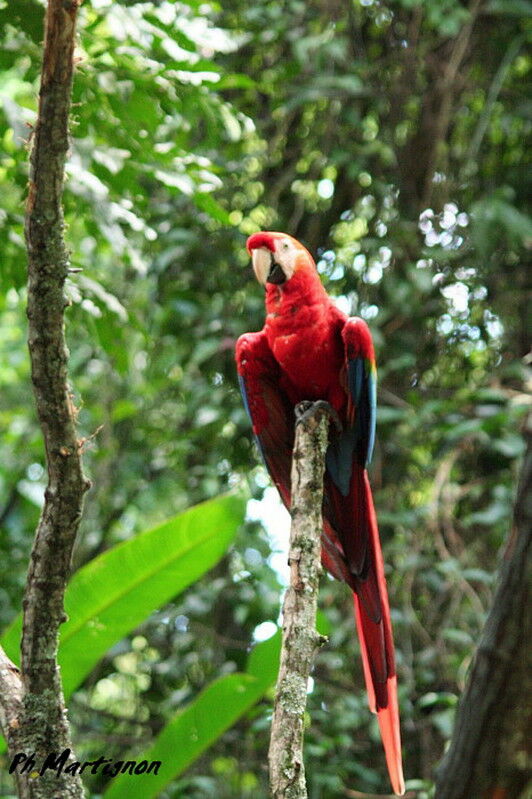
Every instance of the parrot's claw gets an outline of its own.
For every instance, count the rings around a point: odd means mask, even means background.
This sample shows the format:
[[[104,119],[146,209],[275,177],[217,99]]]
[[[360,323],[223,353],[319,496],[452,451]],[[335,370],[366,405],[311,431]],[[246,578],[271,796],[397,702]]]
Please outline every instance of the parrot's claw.
[[[329,403],[324,400],[313,401],[305,400],[299,403],[295,408],[296,425],[306,421],[320,411],[326,411],[335,425],[338,431],[342,432],[342,424],[338,414],[334,408]]]

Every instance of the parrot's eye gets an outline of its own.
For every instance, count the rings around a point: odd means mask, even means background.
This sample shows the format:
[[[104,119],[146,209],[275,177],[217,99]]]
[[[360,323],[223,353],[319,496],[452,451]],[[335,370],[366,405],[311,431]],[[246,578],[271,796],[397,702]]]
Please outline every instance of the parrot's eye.
[[[290,246],[288,242],[286,241],[282,242],[282,246],[281,244],[283,250],[286,251],[288,250]]]

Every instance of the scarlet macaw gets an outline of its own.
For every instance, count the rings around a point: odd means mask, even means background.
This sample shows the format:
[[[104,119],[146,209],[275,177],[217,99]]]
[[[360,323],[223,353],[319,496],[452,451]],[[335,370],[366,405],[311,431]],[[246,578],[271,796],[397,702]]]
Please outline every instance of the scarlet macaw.
[[[324,479],[322,565],[336,578],[346,583],[353,590],[354,606],[370,709],[377,713],[391,784],[396,795],[404,794],[394,649],[387,591],[376,517],[366,468],[371,458],[374,443],[376,406],[376,369],[372,339],[366,323],[361,318],[349,318],[334,305],[321,284],[313,258],[303,245],[289,235],[276,232],[260,232],[249,237],[247,244],[256,278],[266,289],[266,321],[261,332],[243,334],[237,341],[236,358],[241,390],[261,455],[285,505],[290,508],[290,474],[295,422],[294,407],[303,400],[325,400],[332,406],[341,423],[341,431],[331,424]]]

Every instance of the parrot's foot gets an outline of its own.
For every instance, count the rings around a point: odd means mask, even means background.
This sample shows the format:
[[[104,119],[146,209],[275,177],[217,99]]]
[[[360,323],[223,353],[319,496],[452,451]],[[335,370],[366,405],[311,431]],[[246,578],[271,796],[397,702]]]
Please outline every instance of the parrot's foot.
[[[324,400],[311,401],[305,400],[297,404],[295,408],[296,425],[306,421],[320,411],[326,411],[340,433],[342,430],[342,424],[336,411],[329,403]]]

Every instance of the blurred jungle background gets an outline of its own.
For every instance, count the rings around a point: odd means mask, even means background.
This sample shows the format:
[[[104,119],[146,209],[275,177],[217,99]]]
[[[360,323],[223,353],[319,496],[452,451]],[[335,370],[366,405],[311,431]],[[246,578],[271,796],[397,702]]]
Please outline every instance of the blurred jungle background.
[[[71,379],[85,446],[85,468],[92,481],[75,555],[76,569],[110,547],[195,504],[240,486],[252,503],[230,549],[214,568],[112,648],[70,699],[70,716],[79,759],[144,752],[169,720],[216,679],[244,669],[250,647],[270,634],[278,620],[285,564],[275,553],[283,520],[255,449],[236,382],[233,351],[237,335],[263,326],[263,297],[245,253],[245,237],[260,229],[284,230],[297,237],[315,254],[324,284],[343,309],[366,319],[374,335],[379,369],[378,439],[372,475],[388,577],[397,652],[407,786],[420,797],[430,797],[433,774],[452,729],[454,712],[487,611],[511,519],[526,407],[527,296],[532,228],[527,212],[526,154],[532,114],[528,50],[532,4],[527,0],[318,0],[200,2],[92,0],[81,7],[65,206],[72,265],[67,316]],[[42,41],[43,5],[35,0],[0,3],[0,252],[0,628],[7,626],[19,610],[28,557],[45,485],[44,453],[31,395],[26,339],[23,213],[28,171],[27,144],[35,117]],[[367,707],[349,593],[324,576],[320,600],[320,623],[331,639],[317,657],[309,697],[306,742],[309,797],[323,799],[389,790],[377,726]],[[165,799],[265,799],[271,690],[165,788]],[[106,778],[87,776],[92,796],[103,794]],[[11,779],[1,767],[0,795],[12,795]]]

